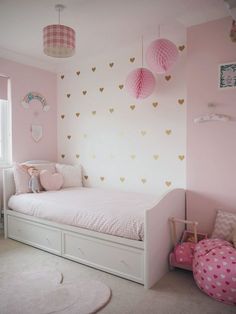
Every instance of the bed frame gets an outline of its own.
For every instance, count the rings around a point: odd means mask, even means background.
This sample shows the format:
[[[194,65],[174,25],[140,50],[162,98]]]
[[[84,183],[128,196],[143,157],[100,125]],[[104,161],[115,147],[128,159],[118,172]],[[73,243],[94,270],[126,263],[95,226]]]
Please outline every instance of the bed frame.
[[[181,219],[185,219],[185,190],[181,189],[176,189],[169,192],[159,200],[155,207],[146,211],[145,216],[144,241],[137,241],[100,233],[77,227],[56,223],[42,219],[19,213],[8,208],[8,201],[11,195],[15,194],[15,186],[12,167],[3,170],[3,190],[4,212],[4,228],[5,238],[10,238],[63,257],[104,271],[142,284],[147,288],[151,288],[164,274],[168,272],[168,256],[172,248],[170,226],[167,219],[172,216]],[[179,239],[183,228],[176,231]]]

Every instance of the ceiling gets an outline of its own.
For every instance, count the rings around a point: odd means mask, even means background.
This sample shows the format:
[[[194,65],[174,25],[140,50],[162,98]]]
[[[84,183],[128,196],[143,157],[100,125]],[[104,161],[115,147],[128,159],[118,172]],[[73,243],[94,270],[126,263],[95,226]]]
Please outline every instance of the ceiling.
[[[68,61],[68,59],[59,59],[48,57],[43,54],[42,39],[42,31],[43,27],[49,24],[57,23],[58,18],[57,13],[54,8],[55,4],[63,4],[67,7],[61,14],[61,23],[74,28],[77,34],[77,50],[76,54],[70,61],[76,58],[84,58],[94,55],[103,53],[106,49],[117,49],[123,45],[131,41],[138,40],[141,34],[145,36],[154,29],[157,30],[159,24],[163,25],[163,29],[167,25],[181,24],[185,27],[202,23],[212,20],[228,16],[229,14],[225,4],[223,0],[107,0],[0,0],[0,56],[15,59],[19,58],[27,63],[37,64],[42,67],[52,69],[56,69],[57,66]]]

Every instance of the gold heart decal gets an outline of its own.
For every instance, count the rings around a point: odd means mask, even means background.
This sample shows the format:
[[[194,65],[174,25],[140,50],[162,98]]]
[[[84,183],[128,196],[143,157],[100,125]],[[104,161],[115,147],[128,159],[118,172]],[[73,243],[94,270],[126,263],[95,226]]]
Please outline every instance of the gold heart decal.
[[[80,113],[78,112],[75,114],[77,118],[80,116]]]
[[[165,183],[167,187],[170,187],[172,183],[171,181],[166,181]]]
[[[84,94],[82,95],[86,95],[87,93],[87,91],[85,89],[82,93]]]
[[[92,111],[92,114],[95,115],[96,113],[96,111]]]
[[[67,138],[70,139],[71,139],[71,135],[67,135]]]
[[[132,110],[136,109],[135,108],[135,105],[131,105],[130,108]]]
[[[104,181],[105,177],[100,177],[100,180],[103,181]]]
[[[80,71],[78,71],[76,73],[78,77],[80,75]]]
[[[132,63],[135,61],[135,57],[131,57],[130,60],[131,64]]]
[[[146,135],[146,131],[142,130],[141,133],[142,136],[145,136]]]
[[[120,177],[120,181],[123,182],[125,181],[125,177]]]
[[[78,154],[76,154],[76,158],[79,159],[80,157],[80,155]]]
[[[95,72],[96,68],[97,67],[92,67],[92,71]]]
[[[184,160],[185,156],[183,155],[179,155],[178,157],[181,161]]]
[[[184,102],[184,99],[178,99],[179,106],[180,104],[181,106]]]
[[[182,45],[178,47],[180,51],[183,51],[185,49],[185,45]]]
[[[65,154],[61,154],[61,157],[64,158],[65,158]]]
[[[168,135],[169,135],[173,132],[169,129],[168,129],[164,132]]]
[[[141,179],[141,180],[143,184],[145,184],[147,180],[144,178]]]
[[[61,116],[61,119],[64,119],[65,117],[65,115],[63,113]]]
[[[120,84],[119,87],[120,90],[122,90],[124,86],[123,84]]]
[[[61,79],[64,79],[64,75],[61,75]]]
[[[131,159],[133,159],[133,161],[136,157],[136,155],[130,155]]]
[[[67,98],[70,98],[71,94],[68,93],[67,96]]]
[[[110,113],[113,113],[115,111],[113,110],[115,109],[111,108],[109,109]]]
[[[154,156],[153,154],[153,157],[156,161],[159,157],[159,155],[155,154]]]
[[[165,78],[168,82],[171,78],[171,75],[167,75],[166,77],[165,75]]]
[[[158,102],[153,102],[152,104],[155,109],[158,105]]]
[[[100,92],[103,92],[104,88],[99,88]]]
[[[112,62],[108,64],[110,65],[108,66],[113,67],[114,63]]]
[[[87,181],[88,177],[87,174],[86,176],[85,174],[84,177]]]

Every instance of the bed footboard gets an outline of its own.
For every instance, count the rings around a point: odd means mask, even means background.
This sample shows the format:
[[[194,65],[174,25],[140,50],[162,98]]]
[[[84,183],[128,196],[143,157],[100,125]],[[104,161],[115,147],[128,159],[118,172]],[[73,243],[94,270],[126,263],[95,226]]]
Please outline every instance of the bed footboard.
[[[146,211],[145,222],[145,241],[144,245],[145,259],[144,263],[145,265],[145,271],[144,269],[145,277],[144,282],[145,288],[151,288],[164,274],[168,272],[168,256],[172,248],[172,243],[169,220],[167,219],[172,216],[183,219],[185,219],[185,189],[175,189],[170,192],[161,199],[155,207]],[[182,231],[183,233],[184,225],[177,230],[177,237],[180,238]]]

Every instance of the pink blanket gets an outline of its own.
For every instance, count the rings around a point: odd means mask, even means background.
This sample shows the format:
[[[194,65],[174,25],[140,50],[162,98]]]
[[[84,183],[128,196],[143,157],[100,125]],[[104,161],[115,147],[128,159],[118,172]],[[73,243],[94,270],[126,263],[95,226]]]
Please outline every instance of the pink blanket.
[[[64,224],[86,228],[91,230],[136,240],[143,240],[144,236],[144,217],[145,211],[154,207],[158,201],[156,196],[145,194],[106,189],[92,188],[69,188],[58,191],[50,191],[39,193],[29,193],[12,196],[9,201],[9,207],[14,210],[25,214],[53,221]]]

